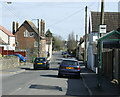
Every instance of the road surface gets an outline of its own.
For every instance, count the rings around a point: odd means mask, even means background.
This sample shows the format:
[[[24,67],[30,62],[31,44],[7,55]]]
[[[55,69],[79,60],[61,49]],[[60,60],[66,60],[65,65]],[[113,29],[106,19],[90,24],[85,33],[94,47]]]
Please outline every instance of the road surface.
[[[83,81],[82,79],[70,78],[65,77],[63,78],[59,78],[57,77],[58,69],[58,62],[61,62],[62,58],[61,52],[54,52],[52,58],[50,62],[50,69],[48,70],[34,70],[32,64],[29,64],[29,67],[21,68],[21,70],[25,70],[23,72],[19,73],[17,73],[5,76],[3,74],[2,83],[2,95],[66,95],[70,96],[70,95],[74,96],[81,95],[89,95],[89,93],[85,86]]]

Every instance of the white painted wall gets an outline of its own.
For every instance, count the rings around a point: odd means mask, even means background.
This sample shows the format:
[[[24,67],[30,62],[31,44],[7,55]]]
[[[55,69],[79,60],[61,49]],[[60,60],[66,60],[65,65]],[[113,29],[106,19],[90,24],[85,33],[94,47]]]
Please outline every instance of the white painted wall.
[[[15,37],[9,37],[10,49],[11,50],[15,50],[15,44],[14,46],[15,42]]]
[[[15,46],[12,45],[15,44],[15,37],[9,37],[9,40],[10,44],[6,45],[0,45],[0,47],[4,47],[4,50],[15,50]]]
[[[46,52],[48,52],[50,53],[50,59],[52,56],[52,44],[48,45],[47,43],[46,46]],[[48,51],[48,50],[49,50],[50,51]]]
[[[97,38],[98,40],[97,33],[98,32],[94,33],[91,32],[89,36],[89,40],[87,54],[88,52],[88,58],[87,67],[95,72],[96,72],[96,67],[95,69],[94,64],[95,66],[94,61],[93,48],[92,44],[94,40],[95,42]]]
[[[6,34],[1,30],[0,31],[0,38],[6,43],[8,43],[8,35]]]

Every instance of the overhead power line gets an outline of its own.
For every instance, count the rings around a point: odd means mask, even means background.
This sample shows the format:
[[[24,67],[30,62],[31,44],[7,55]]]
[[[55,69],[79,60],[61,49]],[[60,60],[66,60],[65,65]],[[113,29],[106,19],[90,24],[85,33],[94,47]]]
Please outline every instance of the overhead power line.
[[[55,23],[52,24],[46,27],[50,27],[60,23],[63,22],[73,16],[79,13],[83,10],[85,9],[83,8],[75,12],[68,16],[67,16],[60,20],[55,22]],[[89,5],[88,6],[92,7],[95,3],[96,2],[93,3]],[[87,4],[86,3],[86,5],[87,5]]]

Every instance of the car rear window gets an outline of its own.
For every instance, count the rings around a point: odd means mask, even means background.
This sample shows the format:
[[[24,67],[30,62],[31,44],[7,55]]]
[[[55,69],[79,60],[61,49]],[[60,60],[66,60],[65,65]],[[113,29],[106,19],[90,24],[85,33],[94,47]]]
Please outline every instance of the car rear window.
[[[76,61],[64,60],[62,61],[62,65],[70,65],[77,66],[78,64],[78,62]]]
[[[44,58],[36,58],[35,61],[42,61],[40,62],[45,61],[47,60]]]

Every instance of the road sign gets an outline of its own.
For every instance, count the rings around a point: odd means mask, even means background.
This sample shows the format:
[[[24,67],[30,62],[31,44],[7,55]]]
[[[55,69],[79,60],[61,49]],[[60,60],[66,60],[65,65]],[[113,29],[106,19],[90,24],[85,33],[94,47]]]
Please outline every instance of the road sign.
[[[106,25],[102,25],[98,26],[101,27],[99,29],[100,33],[106,33]]]

